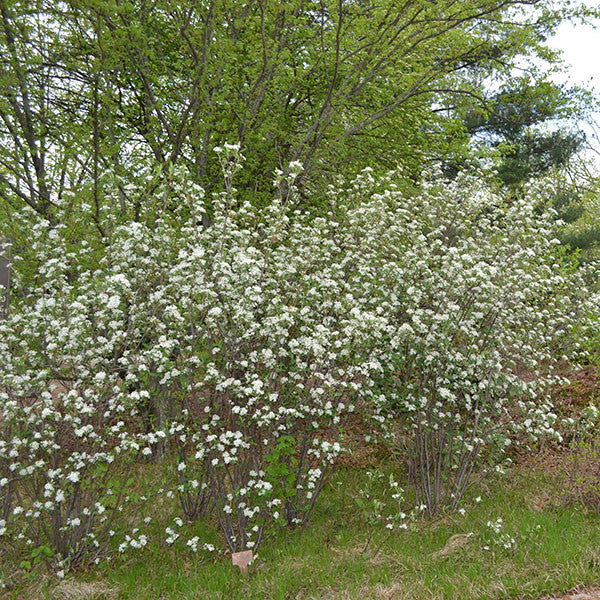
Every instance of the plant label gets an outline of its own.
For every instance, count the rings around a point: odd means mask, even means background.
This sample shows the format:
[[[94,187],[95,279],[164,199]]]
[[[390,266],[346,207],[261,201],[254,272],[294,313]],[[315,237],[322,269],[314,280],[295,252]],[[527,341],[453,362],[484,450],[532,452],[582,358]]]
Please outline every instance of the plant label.
[[[242,575],[246,575],[248,572],[248,566],[252,561],[253,555],[251,550],[247,550],[240,552],[232,553],[232,564],[239,566]]]

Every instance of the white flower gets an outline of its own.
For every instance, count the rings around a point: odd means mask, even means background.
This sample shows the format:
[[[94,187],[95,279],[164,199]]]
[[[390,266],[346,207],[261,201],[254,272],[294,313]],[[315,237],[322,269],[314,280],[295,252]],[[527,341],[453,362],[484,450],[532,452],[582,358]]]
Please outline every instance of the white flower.
[[[120,305],[120,300],[119,296],[113,295],[108,300],[106,304],[107,309],[112,310],[116,308]]]
[[[77,471],[71,471],[67,477],[67,480],[72,481],[70,482],[75,483],[79,481],[80,479],[80,473]]]

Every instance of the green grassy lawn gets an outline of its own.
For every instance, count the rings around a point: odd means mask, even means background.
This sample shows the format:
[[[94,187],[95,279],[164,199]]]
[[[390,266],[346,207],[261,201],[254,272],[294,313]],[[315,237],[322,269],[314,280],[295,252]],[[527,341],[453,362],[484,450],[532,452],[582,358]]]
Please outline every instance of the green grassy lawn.
[[[408,531],[393,532],[388,539],[386,529],[377,530],[367,550],[363,551],[370,530],[361,517],[354,500],[364,477],[364,469],[348,468],[337,471],[330,480],[307,527],[291,531],[280,531],[264,541],[247,577],[242,577],[228,555],[197,556],[184,546],[170,547],[161,542],[165,525],[157,508],[151,544],[137,553],[127,554],[99,567],[71,574],[62,582],[40,572],[23,573],[5,561],[0,570],[7,587],[0,595],[8,599],[204,599],[322,599],[433,599],[535,598],[600,583],[600,515],[561,503],[560,488],[555,477],[531,467],[515,466],[506,474],[472,491],[465,503],[465,514],[452,513],[433,521],[417,520]],[[201,540],[217,541],[218,535],[209,522],[185,526],[191,535],[199,535]],[[505,548],[485,523],[503,518],[503,532],[515,540],[513,547]],[[479,503],[472,502],[476,496],[482,497]]]

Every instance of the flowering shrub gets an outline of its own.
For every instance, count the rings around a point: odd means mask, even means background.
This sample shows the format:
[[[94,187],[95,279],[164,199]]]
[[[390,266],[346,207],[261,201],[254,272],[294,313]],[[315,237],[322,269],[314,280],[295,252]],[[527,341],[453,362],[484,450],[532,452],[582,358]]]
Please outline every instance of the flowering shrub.
[[[175,485],[185,517],[193,520],[214,507],[228,546],[233,550],[256,547],[269,523],[303,524],[307,520],[341,446],[340,434],[344,419],[371,392],[372,373],[382,368],[372,356],[385,319],[368,309],[369,299],[362,300],[362,278],[351,274],[361,254],[357,246],[350,252],[335,241],[337,222],[294,215],[285,206],[294,189],[278,175],[282,196],[261,214],[236,198],[232,181],[242,157],[235,146],[224,147],[225,192],[214,198],[213,225],[204,229],[202,197],[189,198],[168,218],[154,217],[150,226],[136,222],[114,223],[108,250],[92,261],[85,243],[74,253],[67,228],[38,222],[32,244],[37,248],[37,273],[27,275],[40,285],[6,324],[4,384],[19,407],[33,396],[29,387],[40,384],[25,422],[51,435],[45,420],[49,411],[59,423],[74,421],[75,432],[52,442],[55,458],[63,456],[64,470],[76,461],[78,475],[114,491],[93,469],[99,460],[124,473],[127,461],[158,460],[171,449],[177,454]],[[87,447],[71,457],[70,435],[77,437],[82,430]],[[143,547],[147,541],[136,533],[118,547]],[[56,547],[57,556],[76,546],[70,538]],[[78,516],[80,529],[88,535],[91,525]],[[4,419],[17,419],[6,406]],[[290,181],[298,172],[298,165],[291,166]],[[34,511],[30,515],[38,523],[42,515]],[[38,490],[31,502],[40,502]],[[103,496],[102,489],[89,497]],[[50,390],[58,383],[58,395]]]
[[[578,409],[573,416],[563,417],[560,421],[560,433],[564,440],[568,441],[568,447],[576,447],[579,445],[593,440],[594,436],[598,430],[598,425],[600,418],[600,410],[595,402],[589,402],[587,406]]]
[[[486,523],[487,533],[483,548],[485,550],[490,550],[492,546],[495,546],[506,551],[514,550],[517,546],[517,540],[505,530],[505,525],[502,518],[498,518],[493,521],[491,520]]]
[[[88,248],[84,241],[76,254],[68,229],[41,221],[32,226],[31,245],[37,252],[38,269],[30,277],[38,283],[38,289],[19,301],[7,319],[0,323],[0,463],[3,472],[4,512],[9,515],[8,524],[1,528],[1,541],[16,548],[43,548],[44,559],[60,571],[84,563],[95,562],[115,548],[120,537],[126,536],[120,547],[142,548],[148,540],[128,523],[127,507],[132,505],[133,468],[144,455],[153,454],[162,434],[148,421],[148,406],[160,400],[158,376],[165,370],[164,362],[148,376],[144,369],[156,353],[152,342],[161,334],[155,316],[161,311],[160,294],[155,292],[160,266],[158,246],[150,247],[142,227],[135,223],[115,228],[111,251],[96,264],[89,261]],[[167,328],[169,319],[165,310],[159,321]]]
[[[115,344],[105,338],[102,344],[98,331],[110,331],[112,325],[103,320],[99,304],[106,302],[102,296],[85,297],[85,286],[81,286],[78,301],[72,302],[66,314],[67,303],[58,301],[59,295],[40,298],[34,305],[12,316],[0,325],[2,365],[0,402],[0,460],[2,464],[2,489],[8,491],[4,498],[4,518],[10,512],[8,523],[1,532],[14,544],[43,549],[46,560],[58,567],[73,566],[84,562],[97,561],[110,544],[127,489],[132,483],[129,474],[142,440],[141,432],[136,427],[135,402],[120,378],[117,370],[109,368],[114,359]]]
[[[8,520],[12,505],[12,499],[14,483],[12,476],[8,468],[9,463],[5,458],[2,462],[2,468],[0,472],[0,536],[2,536],[6,533]]]
[[[539,199],[527,197],[508,202],[477,180],[466,177],[451,183],[427,182],[417,196],[406,196],[394,190],[393,182],[352,213],[353,231],[364,252],[372,252],[372,268],[378,273],[379,283],[370,293],[389,321],[388,333],[381,349],[386,371],[380,387],[391,414],[402,416],[396,438],[408,459],[409,472],[417,494],[417,503],[423,503],[431,515],[445,505],[457,507],[481,452],[500,460],[513,435],[524,432],[531,437],[553,433],[556,418],[546,394],[549,386],[559,378],[553,367],[580,349],[572,333],[579,321],[598,311],[597,300],[587,289],[585,270],[575,268],[559,247],[554,235],[556,225],[553,215],[538,212]]]
[[[345,416],[354,411],[357,399],[366,394],[373,370],[382,368],[372,360],[377,333],[386,321],[364,308],[362,289],[356,287],[357,280],[345,278],[354,260],[335,240],[336,223],[289,214],[284,196],[260,214],[247,203],[237,204],[230,183],[225,194],[216,199],[213,226],[190,237],[190,247],[181,252],[172,276],[179,278],[178,290],[188,290],[184,304],[189,328],[180,360],[187,371],[182,375],[184,418],[171,424],[171,434],[176,436],[179,444],[178,489],[188,519],[200,513],[189,501],[189,494],[209,487],[221,526],[232,551],[257,546],[267,522],[281,520],[292,526],[306,521],[336,456],[342,451],[338,438]],[[233,165],[240,156],[235,152],[224,165]]]
[[[35,222],[30,245],[37,257],[16,277],[38,285],[0,326],[0,423],[0,533],[28,546],[49,548],[55,565],[71,566],[98,558],[111,549],[142,549],[150,538],[125,515],[131,473],[148,459],[174,466],[173,487],[186,520],[195,520],[214,510],[229,550],[257,549],[267,528],[278,522],[292,526],[306,523],[343,444],[344,421],[358,410],[383,426],[404,449],[418,504],[431,514],[446,504],[457,506],[480,454],[502,454],[513,433],[552,433],[554,417],[543,392],[554,379],[553,365],[571,350],[570,333],[579,314],[596,314],[580,272],[558,253],[551,218],[533,211],[537,202],[526,198],[509,204],[477,180],[425,183],[418,195],[401,193],[402,177],[396,172],[377,182],[366,169],[352,184],[330,189],[331,210],[325,217],[313,218],[288,208],[300,164],[275,175],[280,197],[261,211],[238,199],[233,180],[244,159],[237,145],[218,149],[225,176],[225,191],[213,198],[212,226],[206,228],[202,192],[172,172],[167,179],[168,193],[156,186],[152,193],[168,206],[161,211],[158,200],[133,220],[114,215],[102,243],[91,245],[67,227]],[[195,551],[209,546],[195,537],[187,543]],[[181,535],[168,527],[167,543]],[[109,542],[120,525],[121,542]]]
[[[370,546],[375,530],[385,528],[388,538],[394,530],[408,530],[408,523],[420,512],[418,507],[413,508],[409,515],[403,512],[404,492],[392,474],[387,477],[379,470],[368,470],[366,474],[365,485],[359,489],[355,502],[360,512],[361,522],[370,527],[369,534],[362,552],[364,554]],[[386,539],[385,537],[374,551],[372,557],[376,556]]]

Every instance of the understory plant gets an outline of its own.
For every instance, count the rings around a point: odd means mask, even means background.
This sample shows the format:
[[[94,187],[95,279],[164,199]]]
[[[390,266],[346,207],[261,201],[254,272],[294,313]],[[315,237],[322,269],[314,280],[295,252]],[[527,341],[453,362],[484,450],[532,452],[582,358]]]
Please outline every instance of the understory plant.
[[[2,471],[3,517],[0,544],[43,557],[47,564],[58,570],[97,561],[110,552],[115,540],[131,531],[123,517],[133,481],[131,475],[142,448],[153,442],[147,438],[138,410],[139,392],[132,392],[118,365],[118,358],[126,343],[125,330],[114,295],[98,291],[95,281],[82,272],[76,285],[70,282],[67,261],[52,257],[48,261],[44,292],[32,304],[25,304],[0,325],[2,372],[0,377],[0,462]]]
[[[405,508],[403,505],[405,501],[404,491],[392,474],[386,477],[382,471],[377,469],[367,471],[364,485],[359,490],[355,500],[362,522],[370,528],[362,553],[365,554],[372,542],[374,533],[378,529],[384,529],[387,534],[374,550],[371,558],[375,557],[388,537],[397,529],[408,529],[408,524],[420,511],[420,507],[414,507],[408,515],[404,512]]]
[[[360,280],[344,277],[356,261],[334,240],[337,223],[291,213],[286,204],[294,190],[291,180],[284,188],[288,192],[260,213],[248,203],[239,203],[231,186],[214,202],[216,209],[212,226],[189,237],[190,243],[171,276],[179,278],[178,290],[186,290],[187,297],[181,301],[188,327],[181,356],[184,420],[170,424],[179,446],[178,491],[184,507],[190,495],[206,484],[221,527],[231,551],[257,547],[266,525],[278,522],[291,526],[305,524],[336,458],[340,454],[343,423],[372,385],[372,374],[382,368],[375,359],[377,333],[387,323],[361,300]],[[234,148],[224,166],[235,165],[240,156]],[[188,519],[200,512],[184,508]]]
[[[479,179],[464,175],[449,183],[434,178],[423,185],[419,193],[409,197],[395,190],[392,177],[382,191],[373,190],[370,200],[351,213],[353,235],[360,239],[363,252],[372,252],[372,266],[379,278],[369,292],[389,322],[388,335],[382,343],[380,361],[386,368],[379,387],[387,418],[398,419],[392,435],[406,461],[418,502],[432,515],[444,507],[457,508],[482,456],[492,465],[500,463],[513,440],[533,441],[544,435],[558,435],[554,426],[557,419],[549,399],[549,388],[561,380],[559,366],[581,355],[581,345],[576,333],[598,309],[597,298],[585,283],[596,275],[565,253],[555,236],[557,225],[553,211],[540,212],[538,192],[516,199],[505,198]],[[360,181],[347,191],[364,195]]]
[[[539,213],[539,198],[505,199],[480,180],[467,175],[449,183],[435,176],[410,195],[400,172],[376,180],[368,168],[351,183],[331,186],[329,214],[316,218],[291,208],[299,163],[276,175],[277,197],[261,211],[239,197],[233,182],[244,161],[239,146],[227,144],[217,149],[224,173],[224,191],[212,197],[210,227],[201,190],[172,169],[147,189],[132,218],[120,209],[118,189],[103,240],[90,243],[81,234],[85,219],[69,228],[25,214],[31,223],[31,260],[15,265],[16,296],[7,319],[0,324],[0,544],[22,556],[35,547],[56,570],[98,560],[112,552],[143,548],[149,540],[133,504],[150,496],[138,474],[150,460],[165,467],[159,486],[178,496],[180,513],[188,522],[213,514],[229,551],[256,550],[271,528],[305,526],[338,456],[347,449],[346,428],[357,415],[380,429],[406,463],[419,506],[431,516],[444,506],[457,507],[481,458],[498,461],[512,441],[553,433],[554,416],[544,391],[558,378],[555,367],[578,349],[572,334],[576,322],[597,314],[597,306],[585,283],[587,274],[557,247],[554,215]],[[213,547],[195,537],[186,542],[193,548]],[[182,535],[167,529],[167,544]]]

